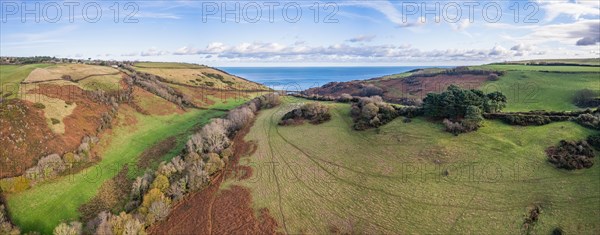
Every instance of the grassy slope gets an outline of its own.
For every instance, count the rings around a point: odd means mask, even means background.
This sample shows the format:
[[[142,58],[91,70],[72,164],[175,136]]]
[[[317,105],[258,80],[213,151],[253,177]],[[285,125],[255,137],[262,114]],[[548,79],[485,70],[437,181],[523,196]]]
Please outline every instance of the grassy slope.
[[[39,68],[45,68],[52,65],[48,64],[34,64],[30,65],[0,65],[0,86],[1,90],[5,95],[8,91],[14,93],[8,98],[14,98],[19,94],[20,88],[20,84],[34,69]]]
[[[329,233],[329,225],[335,225],[344,232],[391,233],[483,233],[514,234],[519,232],[529,205],[539,202],[544,210],[535,228],[536,233],[547,234],[558,225],[569,233],[600,233],[600,201],[597,194],[600,189],[600,169],[597,163],[592,169],[570,172],[556,169],[547,163],[544,149],[562,139],[580,140],[593,132],[570,122],[555,123],[546,126],[523,128],[487,121],[481,130],[456,137],[442,131],[442,125],[415,118],[412,123],[404,123],[398,119],[381,128],[379,133],[375,130],[357,132],[352,130],[348,104],[333,104],[333,120],[318,126],[308,124],[291,127],[280,127],[275,124],[284,113],[292,108],[295,104],[284,104],[282,108],[262,111],[246,139],[258,143],[258,149],[251,157],[241,160],[254,168],[253,178],[238,183],[252,188],[255,208],[266,207],[288,233]],[[443,169],[450,169],[448,178],[440,176]],[[444,164],[434,164],[437,159]]]
[[[562,66],[534,66],[512,65],[488,65],[480,67],[508,71],[506,75],[501,77],[500,81],[492,82],[487,82],[481,89],[487,93],[497,90],[501,91],[507,96],[509,103],[505,111],[553,110],[551,111],[572,110],[579,109],[572,102],[572,97],[576,91],[583,89],[591,89],[600,91],[600,67]],[[586,73],[557,73],[539,72],[535,70],[565,71],[572,72],[577,71]]]
[[[25,231],[40,231],[45,234],[49,234],[60,221],[78,218],[77,208],[94,196],[102,183],[116,174],[124,164],[135,162],[140,153],[155,143],[171,136],[183,133],[192,128],[200,122],[205,124],[210,118],[224,114],[218,111],[194,110],[184,114],[155,117],[136,114],[137,122],[134,126],[121,126],[113,130],[106,151],[102,154],[103,160],[93,167],[78,173],[36,186],[30,190],[21,193],[8,196],[8,204],[11,209],[11,213],[16,223]]]

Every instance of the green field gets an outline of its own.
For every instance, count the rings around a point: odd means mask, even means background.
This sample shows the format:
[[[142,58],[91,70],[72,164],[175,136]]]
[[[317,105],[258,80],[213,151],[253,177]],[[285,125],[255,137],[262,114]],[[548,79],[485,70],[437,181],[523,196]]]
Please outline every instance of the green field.
[[[309,124],[281,127],[276,125],[284,113],[296,107],[305,100],[289,99],[281,107],[261,112],[245,140],[255,142],[259,148],[251,156],[240,160],[254,169],[252,179],[228,183],[247,186],[251,189],[255,208],[267,208],[279,224],[282,232],[291,233],[325,234],[335,230],[342,233],[397,234],[413,233],[420,234],[519,234],[529,206],[536,204],[542,207],[541,215],[533,230],[534,234],[550,234],[554,228],[559,227],[569,234],[600,234],[600,166],[596,165],[589,169],[574,171],[557,170],[547,162],[544,149],[562,139],[577,140],[583,139],[594,132],[571,122],[561,122],[539,127],[524,127],[509,126],[496,121],[485,121],[485,126],[476,132],[455,136],[443,131],[442,125],[417,118],[406,124],[399,118],[377,130],[359,132],[352,130],[348,104],[328,103],[332,109],[332,120],[317,126]],[[447,168],[448,176],[442,174]]]
[[[114,129],[110,136],[106,136],[100,141],[107,141],[106,150],[101,154],[102,160],[96,165],[81,172],[41,184],[21,193],[8,195],[8,204],[15,223],[25,231],[39,231],[45,234],[50,234],[56,225],[63,221],[78,219],[78,207],[94,197],[103,182],[113,177],[126,164],[136,161],[137,157],[146,149],[158,142],[171,136],[187,133],[191,129],[200,124],[205,123],[211,118],[221,115],[225,112],[210,110],[193,110],[183,114],[179,114],[164,116],[146,116],[135,113],[137,123],[132,126],[120,126]]]
[[[135,63],[134,65],[135,67],[144,68],[166,68],[179,69],[177,68],[184,69],[205,68],[207,67],[205,66],[196,64],[180,63],[159,62],[141,62],[139,63]]]
[[[571,102],[576,91],[583,89],[590,89],[600,91],[600,67],[555,66],[533,66],[511,65],[493,66],[483,66],[481,67],[502,70],[507,70],[507,74],[501,77],[499,81],[491,82],[487,82],[480,88],[487,93],[499,90],[503,92],[508,98],[508,103],[507,108],[503,111],[522,111],[539,110],[558,111],[573,110],[580,109]],[[555,69],[565,69],[561,71],[577,70],[578,71],[586,71],[586,69],[595,69],[596,73],[552,73],[535,71],[538,67],[540,70]]]
[[[480,68],[497,70],[510,71],[545,71],[556,72],[577,73],[587,72],[592,73],[600,73],[600,67],[584,66],[573,66],[569,65],[561,66],[554,66],[532,65],[485,65],[481,66],[478,66],[474,68]]]
[[[18,96],[20,92],[20,84],[34,69],[39,68],[45,68],[51,66],[50,64],[33,64],[31,65],[0,65],[0,88],[2,92],[0,95],[8,94],[9,92],[13,94],[7,97],[9,98],[14,98]]]

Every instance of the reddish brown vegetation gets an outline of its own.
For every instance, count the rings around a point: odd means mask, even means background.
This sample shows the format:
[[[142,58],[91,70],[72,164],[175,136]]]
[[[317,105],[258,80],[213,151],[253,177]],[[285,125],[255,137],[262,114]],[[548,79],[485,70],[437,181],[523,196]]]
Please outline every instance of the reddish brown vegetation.
[[[176,137],[172,136],[160,142],[155,144],[151,147],[145,150],[140,156],[137,163],[138,167],[144,169],[150,166],[153,162],[157,162],[166,154],[171,150],[176,147],[177,141]]]
[[[454,75],[442,74],[434,76],[413,76],[401,79],[392,79],[384,80],[380,79],[365,81],[355,81],[336,83],[330,83],[318,88],[311,88],[304,93],[309,94],[316,94],[324,96],[329,96],[338,97],[344,94],[348,94],[356,96],[364,96],[366,88],[368,90],[371,84],[383,90],[382,98],[388,102],[401,103],[404,98],[424,98],[426,94],[431,92],[438,93],[443,91],[450,85],[454,84],[466,89],[476,88],[479,87],[488,80],[488,75],[478,75],[468,74]]]
[[[65,134],[55,134],[49,129],[42,110],[33,108],[33,103],[15,99],[3,102],[0,108],[0,132],[4,133],[0,139],[0,143],[3,147],[0,151],[0,178],[9,177],[20,175],[28,168],[34,165],[39,158],[54,153],[63,154],[77,148],[84,136],[96,136],[101,114],[109,111],[109,106],[104,104],[94,102],[83,90],[76,86],[63,86],[44,84],[33,90],[28,95],[42,94],[48,97],[61,99],[68,103],[71,102],[77,105],[72,114],[64,118]]]

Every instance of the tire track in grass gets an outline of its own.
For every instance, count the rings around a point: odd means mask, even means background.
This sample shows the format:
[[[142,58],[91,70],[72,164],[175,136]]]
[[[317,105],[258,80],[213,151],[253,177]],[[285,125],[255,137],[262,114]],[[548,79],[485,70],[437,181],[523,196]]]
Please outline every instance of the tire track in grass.
[[[315,195],[329,202],[327,206],[330,212],[337,215],[339,218],[343,218],[347,217],[335,212],[329,205],[335,204],[335,201],[330,199],[319,193],[312,187],[311,187],[299,177],[283,156],[281,159],[293,175],[295,179],[299,182],[307,189]],[[273,157],[274,156],[274,150],[271,139],[271,132],[273,121],[274,115],[277,113],[275,112],[272,113],[269,119],[265,119],[265,121],[269,126],[269,132],[267,132],[267,138],[269,142],[269,146],[271,153],[272,161],[274,161]],[[393,232],[394,230],[388,228],[380,224],[373,221],[367,219],[361,216],[353,215],[353,216],[358,218],[363,221],[376,226],[384,230],[384,231]],[[283,216],[282,205],[280,200],[280,209]],[[278,189],[279,196],[281,199],[281,194],[279,190],[279,184]],[[341,209],[345,212],[350,212],[347,210]],[[286,140],[285,143],[289,144]],[[286,232],[289,233],[286,228]],[[275,174],[275,172],[272,173]]]
[[[279,132],[279,127],[275,125],[275,133],[285,142],[303,154],[303,155],[314,163],[325,172],[329,175],[341,182],[352,186],[372,191],[379,192],[385,195],[402,199],[413,203],[436,207],[437,206],[453,208],[466,209],[478,210],[482,211],[501,212],[506,212],[511,211],[510,207],[504,207],[504,209],[475,208],[471,207],[462,206],[447,204],[440,204],[422,201],[410,198],[400,195],[389,192],[385,190],[366,186],[341,178],[325,168],[319,161],[309,154],[292,143]],[[273,118],[275,113],[271,117],[271,123]],[[269,128],[272,128],[272,125],[269,125]]]
[[[278,177],[276,173],[275,167],[273,165],[272,169],[272,173],[276,183],[277,189],[278,199],[279,209],[282,219],[282,223],[286,234],[290,234],[287,228],[286,222],[285,215],[283,211],[283,206],[281,192],[281,188]],[[272,126],[269,119],[265,119],[265,122],[267,122],[268,126],[267,138],[270,151],[271,155],[271,162],[275,164],[274,155],[275,157],[274,152],[271,142],[270,133],[272,129]],[[272,118],[275,113],[274,111],[271,117]]]

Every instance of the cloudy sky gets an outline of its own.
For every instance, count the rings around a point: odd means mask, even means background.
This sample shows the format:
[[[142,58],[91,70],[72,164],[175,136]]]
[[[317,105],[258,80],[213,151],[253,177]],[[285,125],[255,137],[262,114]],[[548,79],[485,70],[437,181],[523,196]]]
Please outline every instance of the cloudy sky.
[[[87,2],[61,1],[18,1],[2,0],[1,5],[0,56],[23,56],[44,55],[70,58],[194,62],[216,66],[276,66],[361,65],[459,65],[488,63],[497,61],[548,58],[591,58],[600,56],[600,0],[508,1],[349,1],[299,1],[295,2],[231,1],[160,1],[118,2],[109,1]]]

